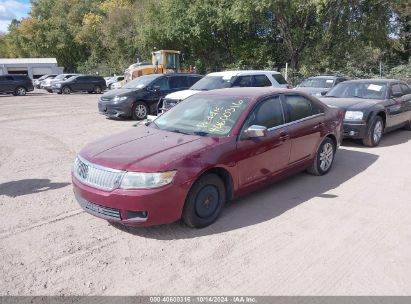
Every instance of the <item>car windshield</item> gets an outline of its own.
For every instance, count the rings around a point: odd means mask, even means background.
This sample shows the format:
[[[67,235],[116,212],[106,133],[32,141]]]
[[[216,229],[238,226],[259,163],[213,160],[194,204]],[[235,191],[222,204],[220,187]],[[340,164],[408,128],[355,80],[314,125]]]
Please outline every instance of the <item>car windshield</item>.
[[[60,74],[58,75],[53,79],[56,80],[63,79],[67,76],[64,74]]]
[[[138,89],[142,88],[146,86],[154,80],[158,78],[158,75],[149,75],[147,76],[142,76],[135,79],[129,82],[122,87],[122,88],[129,89]]]
[[[345,82],[339,84],[328,92],[325,97],[342,97],[340,98],[355,97],[369,99],[386,99],[387,84],[379,82]]]
[[[309,78],[302,82],[299,86],[302,87],[321,88],[330,88],[333,86],[334,80],[335,79],[319,78]]]
[[[182,102],[156,119],[150,126],[156,127],[163,130],[180,133],[204,136],[210,135],[217,136],[224,136],[228,135],[238,120],[241,114],[247,107],[249,103],[249,99],[236,96],[217,96],[213,95],[207,96],[203,96],[193,95]]]
[[[206,76],[200,80],[193,85],[190,89],[193,90],[205,90],[203,91],[217,89],[226,88],[230,87],[232,85],[233,77],[229,76],[230,77],[224,76]]]
[[[67,81],[71,81],[78,77],[79,76],[72,76],[66,79],[64,80]]]

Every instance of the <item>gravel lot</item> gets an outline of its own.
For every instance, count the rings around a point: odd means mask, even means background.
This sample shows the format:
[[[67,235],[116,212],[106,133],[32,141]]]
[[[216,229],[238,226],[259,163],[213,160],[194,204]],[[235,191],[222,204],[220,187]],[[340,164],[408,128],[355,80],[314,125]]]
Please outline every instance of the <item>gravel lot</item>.
[[[87,143],[104,136],[130,128],[134,122],[109,120],[97,113],[97,95],[75,94],[66,96],[49,94],[37,90],[24,97],[0,96],[0,295],[11,295],[232,295],[411,295],[411,169],[411,132],[401,130],[386,136],[378,148],[365,148],[354,142],[345,142],[336,156],[334,168],[326,177],[316,177],[302,173],[249,195],[228,205],[216,224],[201,230],[193,230],[179,223],[157,227],[133,229],[113,226],[82,211],[74,200],[70,178],[71,166],[77,152]]]

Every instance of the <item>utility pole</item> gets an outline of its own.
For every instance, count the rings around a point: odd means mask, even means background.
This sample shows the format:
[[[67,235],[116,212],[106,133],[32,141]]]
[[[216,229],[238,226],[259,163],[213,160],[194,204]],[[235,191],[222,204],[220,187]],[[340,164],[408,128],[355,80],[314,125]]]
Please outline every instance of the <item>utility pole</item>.
[[[379,64],[380,78],[382,78],[382,63],[380,60]]]
[[[288,62],[286,62],[285,71],[285,80],[287,80],[288,76]]]

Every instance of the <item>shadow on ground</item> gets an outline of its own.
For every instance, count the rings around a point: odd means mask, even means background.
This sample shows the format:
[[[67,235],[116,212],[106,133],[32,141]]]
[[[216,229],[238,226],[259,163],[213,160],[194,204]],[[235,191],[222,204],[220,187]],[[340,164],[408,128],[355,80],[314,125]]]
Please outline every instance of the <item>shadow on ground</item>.
[[[270,220],[295,207],[315,197],[328,198],[331,204],[338,196],[332,193],[332,190],[364,171],[378,159],[378,156],[370,153],[348,150],[342,148],[337,152],[333,168],[327,175],[318,177],[303,173],[298,174],[287,179],[249,194],[228,204],[223,210],[221,217],[211,226],[201,229],[192,229],[179,222],[173,224],[142,228],[133,228],[115,224],[113,226],[126,232],[138,236],[156,239],[167,240],[193,238],[208,235],[220,233],[254,225]]]
[[[3,195],[11,197],[16,197],[25,195],[30,194],[42,192],[50,190],[57,189],[71,185],[68,183],[54,183],[47,179],[23,179],[25,180],[13,181],[0,184],[0,196]]]

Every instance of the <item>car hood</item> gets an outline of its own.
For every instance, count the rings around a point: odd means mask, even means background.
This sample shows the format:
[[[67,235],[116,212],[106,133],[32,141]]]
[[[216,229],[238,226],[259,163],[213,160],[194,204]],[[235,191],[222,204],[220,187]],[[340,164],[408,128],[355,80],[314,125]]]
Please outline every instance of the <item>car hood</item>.
[[[177,161],[187,156],[192,155],[204,149],[219,139],[208,137],[203,137],[192,135],[188,135],[164,131],[142,125],[119,134],[113,135],[90,144],[85,147],[80,153],[81,156],[90,162],[95,164],[119,170],[152,172],[176,169],[172,165]]]
[[[375,99],[353,98],[345,98],[325,97],[321,97],[323,98],[319,98],[322,102],[328,105],[333,107],[337,107],[345,110],[352,109],[365,109],[379,103],[383,102],[383,100]]]
[[[165,98],[170,99],[179,100],[183,100],[201,91],[197,90],[184,90],[182,91],[174,92],[167,95],[166,96]]]
[[[102,95],[103,98],[113,98],[116,96],[129,96],[136,93],[140,91],[139,89],[125,89],[121,88],[119,89],[115,89],[111,91],[109,91]]]

